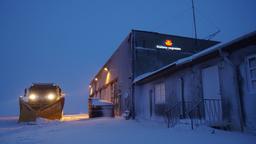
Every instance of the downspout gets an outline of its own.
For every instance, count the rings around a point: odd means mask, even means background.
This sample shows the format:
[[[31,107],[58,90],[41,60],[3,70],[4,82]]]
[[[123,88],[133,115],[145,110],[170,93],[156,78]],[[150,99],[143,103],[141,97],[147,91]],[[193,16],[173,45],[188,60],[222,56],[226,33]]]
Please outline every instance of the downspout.
[[[184,80],[182,76],[180,79],[180,84],[181,88],[180,91],[181,95],[181,99],[182,113],[182,117],[185,118],[185,105],[184,92]]]
[[[240,126],[240,131],[244,132],[243,124],[244,126],[243,119],[242,103],[241,100],[241,92],[239,82],[239,78],[240,76],[239,71],[239,67],[232,62],[222,50],[223,49],[218,49],[218,51],[220,55],[224,60],[225,62],[231,66],[234,76],[234,82],[235,86],[236,94],[238,109],[239,116]]]
[[[133,29],[132,31],[132,33],[131,37],[132,36],[131,40],[132,56],[132,76],[131,81],[132,79],[131,95],[131,113],[132,119],[135,119],[135,107],[134,102],[135,104],[134,99],[134,85],[133,81],[134,81],[135,65],[135,51],[134,46],[135,48],[134,44],[135,38],[135,33]]]

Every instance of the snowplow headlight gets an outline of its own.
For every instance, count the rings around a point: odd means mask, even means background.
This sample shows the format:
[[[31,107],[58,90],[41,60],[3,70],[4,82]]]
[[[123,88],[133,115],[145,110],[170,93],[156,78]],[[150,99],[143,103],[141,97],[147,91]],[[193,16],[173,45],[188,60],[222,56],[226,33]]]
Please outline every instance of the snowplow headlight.
[[[32,94],[29,95],[29,100],[35,101],[38,97],[36,96],[38,95]]]
[[[47,99],[50,100],[54,100],[56,97],[56,95],[52,93],[51,93],[47,95]]]

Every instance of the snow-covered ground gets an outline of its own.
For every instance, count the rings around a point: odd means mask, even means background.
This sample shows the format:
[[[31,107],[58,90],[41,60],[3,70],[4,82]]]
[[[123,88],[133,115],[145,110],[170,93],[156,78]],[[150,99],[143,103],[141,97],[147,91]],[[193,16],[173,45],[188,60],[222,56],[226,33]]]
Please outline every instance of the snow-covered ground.
[[[102,144],[116,144],[114,143],[127,144],[137,143],[146,144],[256,144],[256,136],[234,132],[215,130],[205,127],[200,127],[192,131],[188,125],[179,125],[174,128],[166,128],[166,126],[150,122],[130,120],[124,120],[121,118],[108,118],[88,119],[84,119],[83,114],[72,120],[72,116],[68,116],[67,121],[50,121],[40,120],[36,123],[24,124],[17,124],[17,117],[0,117],[0,144],[13,144],[17,143],[28,144],[39,144],[43,143],[64,144],[77,144],[81,143]],[[78,117],[82,118],[79,121]]]

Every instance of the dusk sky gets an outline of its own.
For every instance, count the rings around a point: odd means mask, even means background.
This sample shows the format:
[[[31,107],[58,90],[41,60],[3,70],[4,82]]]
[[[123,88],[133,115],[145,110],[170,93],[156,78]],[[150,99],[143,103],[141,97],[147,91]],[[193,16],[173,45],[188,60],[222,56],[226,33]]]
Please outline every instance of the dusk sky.
[[[96,0],[0,0],[0,105],[0,115],[17,115],[19,112],[18,97],[24,93],[24,88],[29,87],[32,83],[39,82],[52,82],[60,85],[63,90],[66,94],[66,101],[64,109],[64,113],[76,113],[87,112],[87,106],[88,86],[89,82],[132,29],[151,31],[175,35],[193,37],[194,33],[193,28],[191,0],[131,0],[127,1],[113,0],[102,1]],[[212,39],[224,42],[228,41],[250,32],[256,30],[256,0],[195,0],[196,14],[199,38],[206,38],[211,34],[219,30],[222,31]]]

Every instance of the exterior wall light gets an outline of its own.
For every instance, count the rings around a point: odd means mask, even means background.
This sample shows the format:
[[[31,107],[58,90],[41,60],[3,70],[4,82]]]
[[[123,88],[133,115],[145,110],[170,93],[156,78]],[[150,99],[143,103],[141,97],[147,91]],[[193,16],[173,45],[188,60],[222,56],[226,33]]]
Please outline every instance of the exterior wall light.
[[[93,79],[96,81],[98,81],[98,78]]]
[[[90,88],[90,95],[94,94],[93,93],[93,88]]]
[[[105,66],[104,71],[108,72],[109,71],[107,67],[106,68]]]

